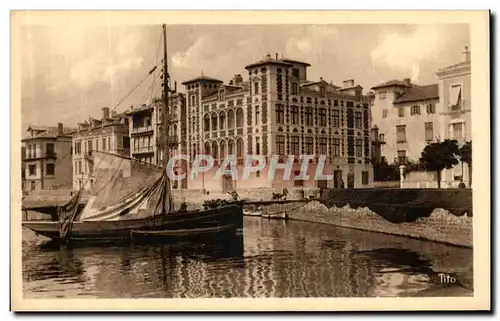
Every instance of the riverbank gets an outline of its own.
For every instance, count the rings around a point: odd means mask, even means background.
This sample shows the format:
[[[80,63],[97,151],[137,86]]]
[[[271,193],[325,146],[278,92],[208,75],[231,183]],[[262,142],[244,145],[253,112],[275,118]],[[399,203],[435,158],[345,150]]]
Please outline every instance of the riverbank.
[[[365,207],[354,209],[348,206],[329,208],[318,201],[310,201],[303,204],[289,205],[287,212],[289,219],[312,222],[381,233],[431,241],[456,246],[472,248],[473,240],[472,217],[465,215],[457,216],[443,209],[435,209],[429,217],[418,218],[415,222],[392,223]],[[174,190],[174,199],[186,201],[188,208],[200,208],[205,200],[210,199],[224,198],[229,199],[230,195],[218,194],[205,195],[200,191],[184,190],[186,191]],[[269,200],[272,193],[280,193],[280,189],[251,189],[247,190],[238,190],[240,197],[250,201]],[[294,189],[289,191],[286,199],[298,199],[302,197],[302,191],[306,198],[319,195],[317,189]]]

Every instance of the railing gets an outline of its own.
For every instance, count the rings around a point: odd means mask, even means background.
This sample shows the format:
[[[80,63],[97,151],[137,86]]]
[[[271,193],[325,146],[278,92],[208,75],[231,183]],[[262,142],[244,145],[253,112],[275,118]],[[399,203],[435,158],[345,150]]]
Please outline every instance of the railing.
[[[143,126],[141,127],[133,127],[132,130],[132,134],[138,134],[147,132],[152,131],[153,131],[153,126]]]
[[[57,156],[55,152],[38,152],[36,153],[27,153],[23,159],[24,160],[38,159],[45,158],[56,158]]]
[[[135,147],[132,149],[132,153],[153,153],[154,151],[154,146],[137,146],[139,147]]]

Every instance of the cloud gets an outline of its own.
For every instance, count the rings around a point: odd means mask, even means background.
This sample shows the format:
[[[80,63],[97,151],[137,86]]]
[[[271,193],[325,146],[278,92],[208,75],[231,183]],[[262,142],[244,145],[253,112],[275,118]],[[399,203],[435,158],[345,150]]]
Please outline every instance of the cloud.
[[[175,67],[185,68],[189,68],[191,66],[197,65],[202,58],[204,51],[208,50],[210,45],[206,38],[202,36],[196,40],[197,41],[184,52],[176,52],[172,57],[172,62]]]
[[[386,33],[381,37],[381,41],[371,52],[372,64],[376,67],[384,67],[401,72],[411,73],[414,80],[418,80],[420,69],[420,65],[426,60],[432,59],[437,56],[446,46],[448,42],[446,39],[450,37],[449,32],[439,26],[431,25],[420,25],[415,27],[412,31],[408,33],[392,31]]]
[[[332,47],[331,45],[338,37],[338,31],[335,27],[329,26],[307,26],[300,36],[293,36],[286,42],[286,50],[287,56],[302,59],[309,57],[312,55],[325,53],[327,51],[331,51]]]

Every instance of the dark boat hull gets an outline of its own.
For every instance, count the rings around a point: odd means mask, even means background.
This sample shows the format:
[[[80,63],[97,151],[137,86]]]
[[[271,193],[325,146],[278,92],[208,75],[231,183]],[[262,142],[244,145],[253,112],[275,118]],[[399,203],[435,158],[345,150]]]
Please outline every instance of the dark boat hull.
[[[68,241],[71,242],[81,241],[112,242],[119,242],[133,238],[132,231],[192,230],[195,231],[201,228],[214,228],[226,226],[233,226],[235,230],[242,228],[243,222],[243,213],[242,206],[238,204],[232,204],[213,209],[164,214],[142,219],[134,219],[110,221],[85,221],[81,222],[77,221],[73,222],[73,226]],[[52,221],[24,221],[22,225],[38,234],[45,236],[54,240],[60,240],[59,229],[59,223]],[[185,233],[186,237],[190,233]]]

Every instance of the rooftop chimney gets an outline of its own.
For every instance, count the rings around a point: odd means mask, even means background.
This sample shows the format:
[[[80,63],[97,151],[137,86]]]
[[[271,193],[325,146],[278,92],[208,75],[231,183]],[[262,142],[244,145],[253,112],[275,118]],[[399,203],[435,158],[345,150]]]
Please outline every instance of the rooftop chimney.
[[[403,81],[404,85],[410,87],[411,85],[411,80],[410,78],[407,78],[403,79]]]
[[[276,53],[276,60],[280,59],[278,57],[278,53]]]
[[[62,123],[58,123],[58,134],[61,135],[63,134],[63,125]]]
[[[465,46],[465,51],[463,53],[465,57],[463,58],[465,58],[465,62],[470,62],[471,60],[470,52],[468,46]]]
[[[102,110],[103,113],[102,116],[103,119],[109,119],[110,117],[110,109],[107,107],[103,107]]]
[[[174,92],[177,93],[177,81],[174,81]]]
[[[344,88],[354,87],[354,79],[350,79],[348,80],[344,80],[343,83]]]

